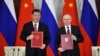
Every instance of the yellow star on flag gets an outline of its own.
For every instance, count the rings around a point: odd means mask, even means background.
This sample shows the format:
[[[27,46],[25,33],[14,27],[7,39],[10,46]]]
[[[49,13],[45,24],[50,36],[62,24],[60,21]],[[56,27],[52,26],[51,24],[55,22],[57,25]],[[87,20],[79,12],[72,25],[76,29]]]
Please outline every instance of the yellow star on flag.
[[[28,6],[27,2],[26,4],[25,2],[24,7],[27,8]]]
[[[32,4],[34,1],[35,0],[31,0]]]
[[[70,8],[73,7],[73,3],[69,3],[69,6]]]

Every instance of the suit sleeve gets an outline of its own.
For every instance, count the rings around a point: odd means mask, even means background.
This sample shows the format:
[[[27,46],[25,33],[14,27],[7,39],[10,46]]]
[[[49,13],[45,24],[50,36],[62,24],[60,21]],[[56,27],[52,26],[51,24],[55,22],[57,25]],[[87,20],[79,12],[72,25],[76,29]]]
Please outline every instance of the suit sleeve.
[[[44,44],[46,44],[46,47],[48,45],[51,39],[50,37],[50,33],[47,26],[46,26],[44,30],[44,36],[45,40],[44,38]]]
[[[77,38],[77,42],[82,42],[83,41],[83,37],[79,28],[77,28],[77,32],[76,36]]]
[[[25,24],[23,28],[20,36],[21,40],[25,41],[26,43],[27,41],[27,37],[29,34],[27,32],[27,26]]]
[[[58,30],[56,34],[55,44],[56,48],[57,49],[60,45],[61,42],[60,37],[60,31]]]

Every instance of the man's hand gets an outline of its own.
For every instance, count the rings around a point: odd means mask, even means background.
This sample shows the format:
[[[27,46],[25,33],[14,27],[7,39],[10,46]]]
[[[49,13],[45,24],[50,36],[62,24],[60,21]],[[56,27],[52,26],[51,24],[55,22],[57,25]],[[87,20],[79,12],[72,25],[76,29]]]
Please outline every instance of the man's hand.
[[[46,46],[47,45],[43,44],[42,45],[40,48],[40,49],[44,49]]]
[[[64,52],[65,50],[61,47],[59,47],[58,50],[60,52]]]
[[[76,41],[77,41],[77,37],[74,35],[72,35],[72,39]]]
[[[27,39],[28,40],[30,40],[34,38],[34,36],[32,34],[28,36]]]

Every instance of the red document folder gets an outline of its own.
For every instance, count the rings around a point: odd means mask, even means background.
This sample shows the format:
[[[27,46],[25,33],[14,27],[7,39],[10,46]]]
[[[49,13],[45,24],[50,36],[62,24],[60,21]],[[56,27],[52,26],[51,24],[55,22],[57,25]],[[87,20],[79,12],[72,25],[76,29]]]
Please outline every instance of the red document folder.
[[[36,48],[40,48],[42,46],[43,42],[43,32],[32,32],[32,33],[34,37],[31,41],[31,47]]]
[[[72,35],[70,34],[64,34],[62,35],[61,36],[61,45],[64,50],[72,50],[73,48],[73,42]]]

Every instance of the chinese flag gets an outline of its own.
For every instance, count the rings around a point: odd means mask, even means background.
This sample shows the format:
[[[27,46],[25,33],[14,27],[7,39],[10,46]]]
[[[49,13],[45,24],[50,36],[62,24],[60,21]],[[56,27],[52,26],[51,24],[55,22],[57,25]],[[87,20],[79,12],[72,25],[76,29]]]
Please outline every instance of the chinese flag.
[[[20,7],[19,15],[18,22],[17,32],[16,39],[16,45],[19,46],[25,46],[26,45],[25,42],[20,39],[20,35],[23,28],[24,24],[32,20],[31,16],[33,8],[33,1],[31,0],[21,0]]]
[[[68,14],[70,14],[72,16],[72,20],[71,24],[77,26],[79,26],[78,17],[76,4],[76,0],[65,0],[64,2],[64,6],[62,16],[63,19],[63,15]],[[84,56],[84,52],[83,43],[79,43],[80,52],[80,56]],[[64,24],[62,19],[61,24],[62,27]]]
[[[62,15],[63,13],[62,18],[63,16],[63,15],[67,14],[67,13],[71,15],[72,17],[72,24],[78,26],[78,17],[76,5],[75,1],[77,0],[65,0],[64,5],[63,11]],[[63,20],[61,23],[61,26],[63,26]]]

